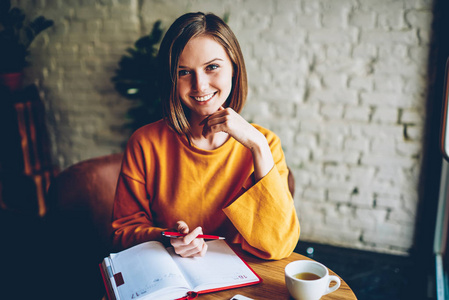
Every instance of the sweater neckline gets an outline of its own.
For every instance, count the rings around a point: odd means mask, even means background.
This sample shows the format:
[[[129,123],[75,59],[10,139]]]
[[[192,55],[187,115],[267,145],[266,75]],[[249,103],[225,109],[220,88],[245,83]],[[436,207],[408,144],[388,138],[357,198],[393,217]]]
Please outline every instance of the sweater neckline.
[[[224,151],[228,151],[232,148],[235,143],[235,139],[231,136],[219,147],[215,149],[211,150],[209,150],[203,149],[198,147],[192,143],[190,144],[185,135],[177,135],[177,137],[185,147],[191,151],[204,155],[211,155],[218,154]]]

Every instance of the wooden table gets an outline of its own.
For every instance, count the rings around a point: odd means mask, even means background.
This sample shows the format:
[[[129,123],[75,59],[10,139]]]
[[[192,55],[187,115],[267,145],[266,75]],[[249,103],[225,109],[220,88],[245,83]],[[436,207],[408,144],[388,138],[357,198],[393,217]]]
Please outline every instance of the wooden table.
[[[294,299],[290,296],[285,284],[284,273],[285,266],[292,261],[301,260],[313,260],[300,254],[294,253],[289,257],[278,261],[268,261],[260,259],[241,250],[239,246],[231,245],[234,251],[249,264],[254,271],[263,279],[262,283],[251,286],[239,288],[201,295],[196,299],[201,300],[230,300],[234,295],[239,294],[257,300],[273,300]],[[357,300],[356,296],[344,280],[340,276],[341,281],[341,285],[338,290],[322,297],[321,300]],[[332,275],[339,276],[331,270],[328,271]],[[107,300],[106,294],[101,300]]]
[[[292,261],[301,260],[312,260],[300,254],[294,253],[289,257],[282,260],[274,261],[268,261],[260,259],[243,251],[238,247],[232,246],[235,252],[241,256],[263,280],[263,282],[256,285],[207,294],[200,295],[197,300],[205,300],[210,299],[219,300],[228,300],[237,294],[238,294],[257,300],[269,299],[270,300],[294,299],[290,296],[285,284],[284,273],[285,266]],[[356,296],[344,280],[340,278],[341,280],[341,285],[338,290],[322,297],[321,300],[357,300]],[[338,275],[329,269],[331,275]]]

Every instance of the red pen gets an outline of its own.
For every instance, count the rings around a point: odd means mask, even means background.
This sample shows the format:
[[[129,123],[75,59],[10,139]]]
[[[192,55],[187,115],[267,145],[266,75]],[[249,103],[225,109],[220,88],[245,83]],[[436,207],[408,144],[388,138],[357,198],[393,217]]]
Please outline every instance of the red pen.
[[[161,233],[163,234],[162,235],[166,237],[172,238],[176,238],[185,236],[187,234],[182,234],[177,232],[173,232],[165,231]],[[223,237],[212,235],[198,235],[197,238],[212,239],[225,239],[225,237]]]

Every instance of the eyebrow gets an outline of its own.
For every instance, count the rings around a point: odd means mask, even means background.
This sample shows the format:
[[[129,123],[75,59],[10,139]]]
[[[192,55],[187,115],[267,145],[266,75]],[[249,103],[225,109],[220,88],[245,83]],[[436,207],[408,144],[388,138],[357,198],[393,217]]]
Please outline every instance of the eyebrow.
[[[211,60],[203,64],[204,65],[202,66],[207,65],[213,62],[218,60],[219,61],[224,61],[223,59],[219,58],[215,58]],[[178,68],[187,68],[189,67],[185,66],[179,65]]]

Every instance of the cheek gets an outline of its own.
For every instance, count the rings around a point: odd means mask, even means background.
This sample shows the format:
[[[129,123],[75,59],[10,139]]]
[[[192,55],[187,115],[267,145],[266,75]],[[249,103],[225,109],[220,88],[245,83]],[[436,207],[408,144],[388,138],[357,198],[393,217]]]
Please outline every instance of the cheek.
[[[219,80],[218,78],[217,81],[217,82],[220,86],[222,90],[230,91],[232,87],[232,73],[230,72],[226,72],[228,73],[224,76],[220,76]]]
[[[189,86],[183,79],[182,81],[178,81],[178,86],[177,88],[178,92],[178,96],[182,98],[189,90]]]

